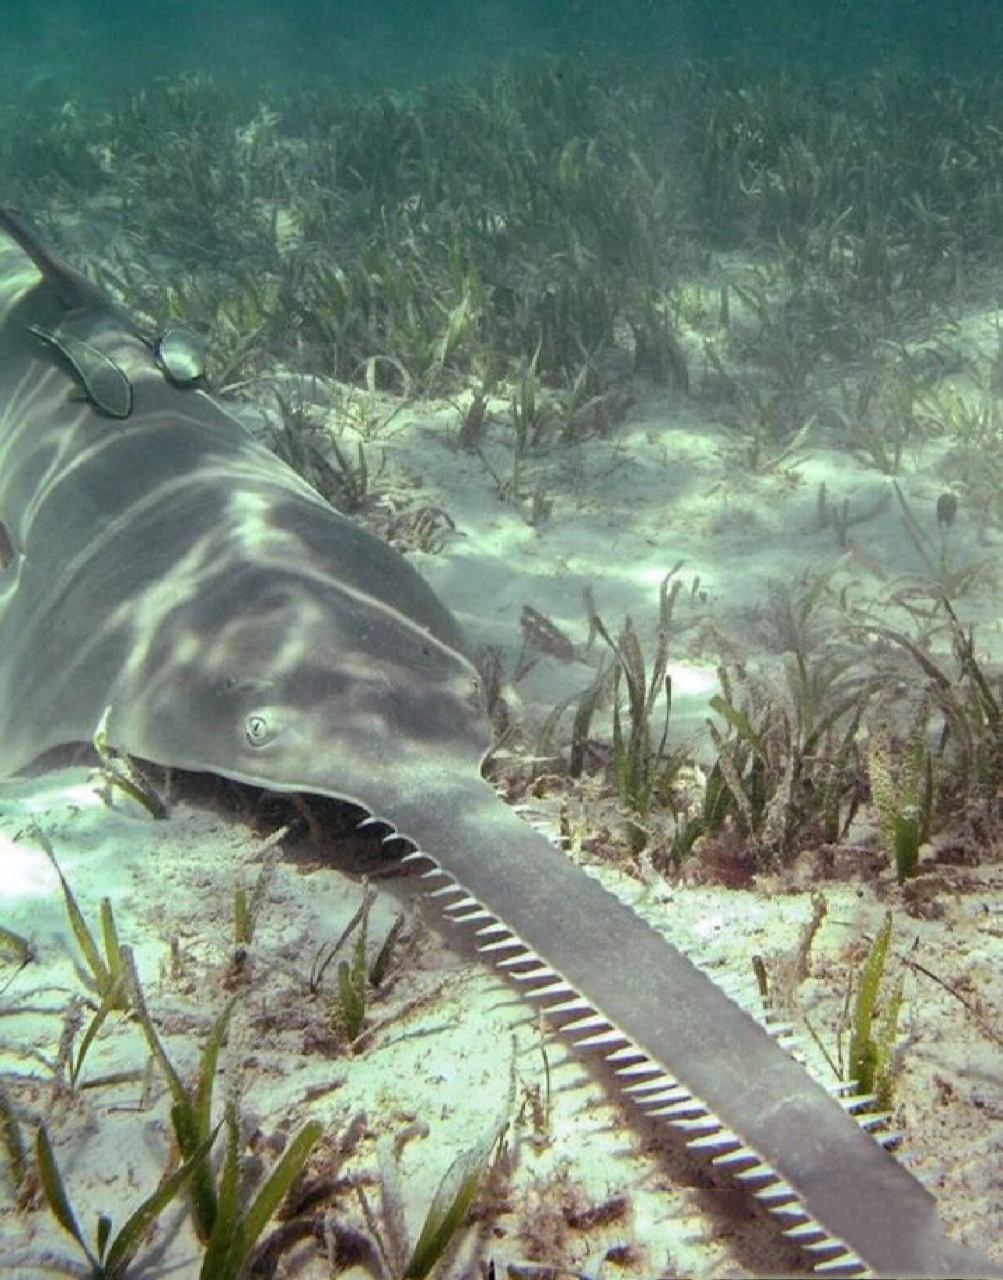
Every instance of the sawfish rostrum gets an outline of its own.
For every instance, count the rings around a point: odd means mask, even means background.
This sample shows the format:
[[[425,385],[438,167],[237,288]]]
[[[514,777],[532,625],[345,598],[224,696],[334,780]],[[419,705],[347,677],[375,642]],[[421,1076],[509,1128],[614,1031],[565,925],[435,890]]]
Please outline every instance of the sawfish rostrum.
[[[169,766],[207,771],[273,789],[352,799],[409,839],[428,866],[443,912],[475,931],[478,944],[582,1051],[602,1055],[633,1104],[679,1130],[687,1142],[756,1195],[827,1272],[907,1277],[1000,1277],[1003,1270],[946,1237],[932,1197],[770,1035],[687,958],[523,822],[480,777],[490,736],[474,669],[454,618],[405,559],[335,512],[204,392],[173,386],[134,327],[16,221],[0,251],[0,513],[9,550],[0,573],[0,772],[14,773],[57,744],[90,740],[107,707],[107,739],[118,749]],[[31,337],[32,326],[54,333],[71,310],[74,335],[115,362],[132,387],[131,414],[117,423],[67,394],[74,380],[58,353]]]

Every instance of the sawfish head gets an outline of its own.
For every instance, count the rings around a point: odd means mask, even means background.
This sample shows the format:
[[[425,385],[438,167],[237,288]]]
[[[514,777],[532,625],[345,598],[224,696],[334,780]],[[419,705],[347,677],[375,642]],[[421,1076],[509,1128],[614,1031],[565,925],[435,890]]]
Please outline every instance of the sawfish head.
[[[476,776],[491,737],[475,668],[460,649],[456,624],[409,565],[389,549],[372,543],[374,577],[367,591],[326,573],[223,558],[179,600],[176,582],[162,584],[162,611],[150,600],[130,644],[131,653],[112,695],[107,727],[111,744],[154,762],[213,772],[268,789],[321,793],[351,800],[376,813],[395,798],[440,792],[456,778]]]

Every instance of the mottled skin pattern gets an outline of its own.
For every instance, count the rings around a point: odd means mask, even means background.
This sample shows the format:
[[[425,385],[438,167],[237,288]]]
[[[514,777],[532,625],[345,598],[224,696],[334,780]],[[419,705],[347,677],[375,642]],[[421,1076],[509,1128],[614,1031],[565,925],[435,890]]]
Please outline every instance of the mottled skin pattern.
[[[0,238],[0,515],[13,553],[0,573],[0,773],[14,773],[57,744],[90,740],[106,707],[111,745],[161,764],[212,772],[265,787],[352,799],[406,835],[443,874],[445,912],[478,928],[478,942],[575,1043],[605,1057],[636,1104],[675,1127],[760,1196],[818,1259],[851,1273],[917,1277],[1002,1276],[1003,1270],[945,1237],[932,1197],[747,1015],[677,950],[519,819],[479,777],[489,735],[472,666],[455,620],[405,560],[333,511],[202,391],[171,387],[123,312],[54,260],[16,223],[10,228],[45,270],[41,277],[14,238]],[[134,410],[120,422],[69,396],[76,384],[59,355],[25,330],[67,322],[77,337],[113,358],[133,383]]]

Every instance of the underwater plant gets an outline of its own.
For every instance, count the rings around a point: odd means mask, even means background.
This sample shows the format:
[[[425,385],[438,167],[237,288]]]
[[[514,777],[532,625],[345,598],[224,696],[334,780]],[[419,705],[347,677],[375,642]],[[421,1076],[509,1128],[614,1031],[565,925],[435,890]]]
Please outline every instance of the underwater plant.
[[[202,1049],[197,1080],[193,1090],[186,1086],[167,1053],[149,1012],[130,948],[122,947],[122,953],[131,1004],[154,1060],[165,1080],[172,1096],[171,1119],[177,1145],[183,1159],[192,1162],[190,1191],[195,1229],[200,1240],[205,1244],[210,1239],[218,1212],[218,1194],[208,1153],[207,1141],[215,1131],[212,1121],[212,1097],[218,1061],[235,1004],[231,999],[217,1018]]]
[[[106,897],[100,901],[100,915],[103,952],[90,928],[73,892],[56,858],[52,840],[35,824],[30,832],[44,851],[59,879],[68,921],[87,965],[86,971],[77,965],[78,975],[107,1008],[106,1013],[113,1010],[128,1011],[130,1007],[125,966],[110,899]]]
[[[892,1104],[896,1073],[895,1050],[899,1019],[904,993],[904,974],[901,970],[889,988],[884,981],[893,929],[893,917],[889,910],[871,943],[857,977],[845,1078],[854,1082],[862,1094],[875,1096],[881,1110],[886,1111]]]
[[[893,929],[893,913],[888,910],[847,985],[837,1032],[835,1052],[830,1052],[810,1020],[804,1015],[805,1028],[836,1077],[856,1092],[855,1106],[868,1113],[857,1118],[867,1129],[883,1127],[888,1121],[900,1068],[897,1050],[899,1023],[904,997],[904,971],[912,963],[906,959],[891,984],[886,980]],[[815,909],[799,944],[795,975],[798,980],[804,977],[807,953],[818,927],[826,913],[825,900],[817,897]],[[900,1135],[886,1133],[884,1141],[890,1145],[899,1140]],[[761,991],[766,984],[760,979]]]
[[[308,1121],[291,1140],[268,1175],[250,1198],[246,1196],[240,1163],[241,1141],[236,1103],[231,1099],[227,1104],[222,1125],[226,1138],[226,1147],[217,1188],[216,1212],[211,1231],[206,1242],[199,1275],[201,1280],[240,1280],[247,1275],[261,1236],[293,1188],[322,1134],[322,1126],[316,1121]]]
[[[929,611],[920,612],[915,602],[910,602],[910,612],[926,627],[945,618],[958,672],[952,674],[923,638],[914,639],[905,632],[876,620],[851,615],[849,624],[856,630],[871,631],[909,657],[925,678],[924,694],[943,721],[935,756],[941,765],[938,795],[953,806],[968,800],[981,804],[994,795],[1003,779],[1003,696],[977,656],[972,629],[965,629],[949,599],[935,592]]]
[[[371,1204],[361,1184],[355,1186],[356,1196],[382,1265],[382,1280],[422,1280],[431,1273],[456,1240],[477,1195],[499,1159],[513,1104],[515,1078],[513,1073],[510,1083],[509,1096],[500,1117],[489,1125],[475,1142],[456,1156],[445,1172],[430,1203],[417,1237],[412,1245],[407,1227],[398,1166],[393,1145],[385,1137],[378,1142],[380,1209],[379,1215]]]
[[[215,1137],[215,1132],[192,1152],[187,1161],[166,1173],[155,1190],[138,1205],[118,1231],[113,1233],[113,1221],[109,1215],[99,1214],[93,1246],[89,1245],[73,1211],[46,1128],[43,1124],[37,1130],[35,1156],[42,1193],[55,1219],[79,1246],[89,1266],[89,1280],[125,1280],[134,1259],[145,1242],[150,1226],[179,1194],[200,1160],[205,1159]]]
[[[15,1197],[20,1198],[27,1184],[29,1168],[29,1158],[28,1149],[13,1101],[0,1078],[0,1151],[3,1155],[4,1162]]]
[[[992,570],[991,562],[983,558],[961,565],[954,563],[948,538],[944,536],[944,525],[940,525],[941,535],[938,547],[923,529],[908,500],[898,484],[893,482],[893,489],[899,505],[905,531],[909,540],[917,552],[928,576],[923,585],[931,596],[948,600],[964,595],[989,576]]]
[[[34,946],[27,938],[4,926],[0,925],[0,963],[7,964],[14,964],[16,968],[15,973],[8,981],[36,958],[36,952]]]
[[[747,351],[777,390],[803,398],[826,365],[856,366],[882,343],[900,344],[911,325],[952,298],[965,256],[991,249],[1003,211],[995,133],[1003,116],[999,87],[985,78],[883,73],[856,92],[785,71],[745,77],[697,64],[636,68],[626,86],[621,73],[574,57],[366,98],[304,87],[273,94],[268,104],[198,74],[165,80],[109,107],[70,101],[3,133],[0,166],[8,190],[44,222],[69,198],[119,206],[126,238],[115,246],[115,262],[83,220],[79,258],[157,321],[180,318],[211,332],[209,381],[224,388],[261,376],[266,357],[361,385],[374,359],[379,386],[451,395],[479,380],[488,359],[499,376],[516,372],[535,350],[541,384],[566,393],[583,358],[595,363],[597,397],[615,388],[612,355],[629,358],[637,374],[687,389],[690,353],[677,292],[691,266],[723,248],[750,247],[756,269],[732,290],[752,318]],[[886,470],[895,466],[894,418],[886,446],[864,421],[863,444]],[[169,277],[136,246],[161,243],[176,265]]]
[[[342,1042],[352,1048],[360,1038],[365,1028],[370,991],[378,991],[390,972],[394,953],[405,924],[404,913],[398,913],[383,941],[370,960],[369,953],[369,919],[376,892],[364,880],[361,904],[334,942],[320,949],[313,962],[309,983],[311,994],[319,992],[326,971],[346,943],[354,936],[349,959],[339,962],[333,994],[329,999],[330,1018]]]
[[[629,616],[615,639],[588,598],[590,631],[599,635],[614,656],[613,681],[612,768],[619,803],[625,817],[628,851],[634,857],[647,846],[650,836],[649,820],[655,798],[668,790],[688,756],[684,750],[667,748],[671,713],[671,678],[668,672],[669,648],[675,603],[683,586],[674,569],[663,578],[659,591],[659,608],[655,647],[649,672],[639,637]],[[572,732],[571,776],[581,769],[581,745],[588,733],[589,725],[609,680],[602,668],[590,689],[579,699]],[[660,699],[665,701],[661,731],[656,737],[650,720]]]
[[[854,814],[859,726],[866,704],[877,686],[874,678],[855,674],[853,658],[809,657],[797,651],[785,662],[786,688],[723,665],[718,668],[721,691],[710,699],[711,709],[725,721],[724,731],[710,720],[707,727],[717,753],[707,779],[703,823],[707,834],[715,834],[729,818],[751,844],[758,865],[789,861],[811,835],[825,843],[836,843]]]
[[[195,1088],[187,1088],[167,1053],[152,1021],[129,947],[122,948],[134,1011],[155,1061],[168,1086],[172,1097],[171,1117],[176,1143],[186,1165],[194,1225],[205,1250],[200,1274],[204,1280],[239,1280],[261,1235],[305,1165],[323,1130],[317,1121],[307,1121],[288,1145],[272,1171],[247,1203],[238,1163],[240,1147],[236,1095],[232,1093],[227,1101],[222,1122],[212,1125],[213,1088],[220,1054],[236,1004],[228,1001],[215,1021],[202,1048]],[[225,1132],[226,1148],[221,1169],[215,1174],[209,1152],[220,1128]]]
[[[900,747],[893,746],[887,719],[879,716],[870,729],[867,751],[867,765],[871,797],[883,848],[895,867],[899,885],[915,873],[922,846],[929,840],[935,800],[932,755],[927,743],[929,706],[923,701],[917,708],[911,728],[907,731]]]
[[[234,888],[234,945],[230,976],[234,977],[243,972],[268,890],[272,882],[281,850],[281,841],[289,834],[289,824],[281,827],[270,835],[259,851],[262,863],[249,895],[244,882],[239,882]]]
[[[111,749],[107,735],[107,723],[111,707],[104,710],[94,734],[92,742],[100,763],[99,776],[104,785],[106,802],[110,804],[112,794],[117,790],[136,802],[153,818],[163,821],[168,815],[168,809],[165,801],[142,772],[127,755]]]

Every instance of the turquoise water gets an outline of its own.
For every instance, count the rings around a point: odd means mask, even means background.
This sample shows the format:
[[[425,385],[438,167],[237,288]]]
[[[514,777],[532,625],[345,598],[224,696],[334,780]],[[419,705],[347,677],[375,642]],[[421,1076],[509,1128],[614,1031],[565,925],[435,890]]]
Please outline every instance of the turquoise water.
[[[653,0],[553,0],[430,0],[426,3],[366,0],[241,3],[236,0],[103,0],[51,0],[47,3],[7,0],[0,8],[0,35],[7,72],[6,91],[53,99],[134,89],[156,77],[202,70],[220,78],[282,85],[292,82],[319,81],[353,89],[428,80],[549,53],[587,52],[596,58],[734,58],[745,63],[784,63],[839,75],[883,64],[981,69],[997,66],[1003,46],[1003,7],[994,0],[884,0],[834,0],[813,4],[789,0],[689,0],[677,3]]]

